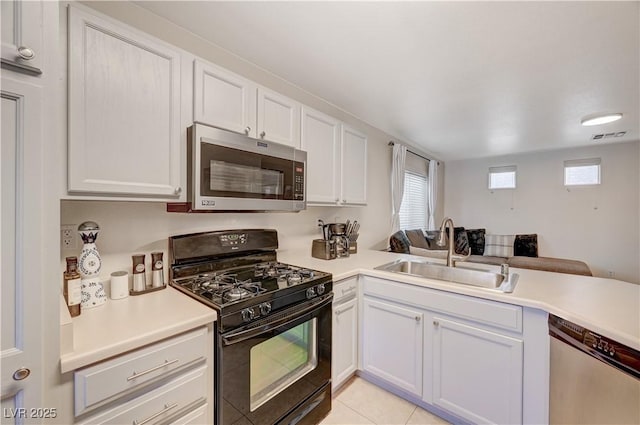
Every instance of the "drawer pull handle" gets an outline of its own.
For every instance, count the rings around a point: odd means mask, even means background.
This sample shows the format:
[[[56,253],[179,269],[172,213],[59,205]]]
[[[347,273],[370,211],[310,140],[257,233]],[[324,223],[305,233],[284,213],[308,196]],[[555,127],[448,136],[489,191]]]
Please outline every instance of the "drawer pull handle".
[[[439,322],[435,320],[434,319],[433,324],[436,328],[437,327],[439,326]]]
[[[166,360],[165,361],[164,363],[146,370],[142,372],[136,373],[134,370],[134,374],[127,378],[127,382],[135,379],[139,377],[155,371],[164,367],[178,362],[180,360],[178,359],[174,359],[170,361]]]
[[[355,291],[356,287],[351,287],[347,289],[342,289],[342,293],[343,295],[351,292]]]
[[[141,421],[135,420],[133,421],[133,425],[142,425],[147,423],[170,410],[173,409],[179,405],[176,403],[172,403],[170,404],[165,404],[165,408],[162,410],[156,413]]]

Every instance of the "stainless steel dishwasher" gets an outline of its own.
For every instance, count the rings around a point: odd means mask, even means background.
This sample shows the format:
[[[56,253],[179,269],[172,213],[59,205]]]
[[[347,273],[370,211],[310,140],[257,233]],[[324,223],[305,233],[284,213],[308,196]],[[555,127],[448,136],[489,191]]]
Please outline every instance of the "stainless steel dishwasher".
[[[640,424],[640,352],[559,317],[549,314],[549,327],[551,356],[550,361],[550,424]]]

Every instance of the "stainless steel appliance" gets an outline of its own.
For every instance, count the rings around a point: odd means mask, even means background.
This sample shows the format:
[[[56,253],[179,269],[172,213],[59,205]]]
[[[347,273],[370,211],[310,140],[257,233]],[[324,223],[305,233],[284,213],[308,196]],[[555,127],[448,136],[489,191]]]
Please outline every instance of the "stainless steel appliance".
[[[305,152],[286,145],[255,139],[239,134],[196,123],[187,130],[188,182],[187,203],[171,203],[167,205],[168,212],[207,211],[298,211],[306,209],[306,166],[307,156]]]
[[[273,230],[231,230],[174,236],[169,238],[171,285],[188,295],[214,308],[218,313],[215,340],[215,401],[216,425],[243,424],[264,425],[281,424],[316,424],[331,410],[331,350],[333,282],[331,274],[278,262],[276,251],[278,245],[277,232]]]
[[[640,424],[640,352],[550,313],[548,321],[551,338],[550,399],[550,424]]]

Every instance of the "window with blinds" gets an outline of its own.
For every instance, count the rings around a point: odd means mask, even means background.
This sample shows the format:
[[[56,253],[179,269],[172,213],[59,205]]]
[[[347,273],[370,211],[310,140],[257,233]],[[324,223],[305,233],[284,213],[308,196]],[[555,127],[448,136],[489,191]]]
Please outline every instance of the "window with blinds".
[[[564,182],[565,186],[573,186],[596,185],[600,184],[600,176],[601,158],[592,158],[594,159],[570,160],[564,161]]]
[[[400,226],[401,230],[424,229],[427,225],[427,219],[428,215],[427,208],[427,177],[410,171],[405,171],[404,178],[404,191],[403,198],[399,214]]]

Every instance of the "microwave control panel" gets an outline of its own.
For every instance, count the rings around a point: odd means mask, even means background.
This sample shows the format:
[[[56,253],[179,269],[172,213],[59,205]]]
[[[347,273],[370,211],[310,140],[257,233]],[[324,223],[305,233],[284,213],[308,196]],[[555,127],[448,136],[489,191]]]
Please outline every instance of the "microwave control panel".
[[[294,200],[304,200],[304,192],[305,182],[304,180],[305,176],[304,167],[304,163],[298,162],[294,162]]]

